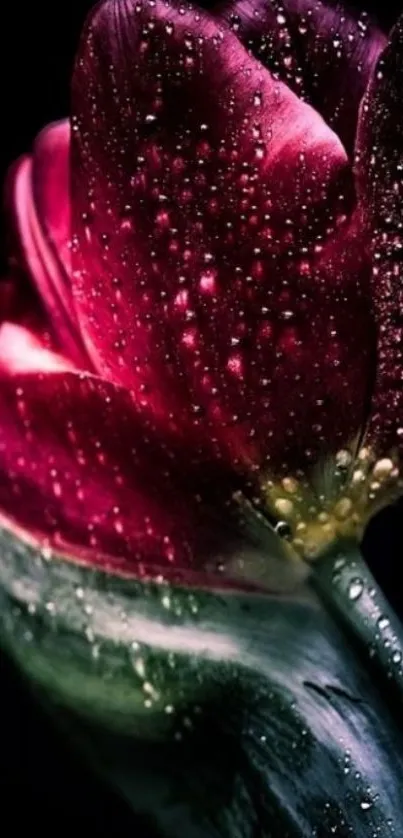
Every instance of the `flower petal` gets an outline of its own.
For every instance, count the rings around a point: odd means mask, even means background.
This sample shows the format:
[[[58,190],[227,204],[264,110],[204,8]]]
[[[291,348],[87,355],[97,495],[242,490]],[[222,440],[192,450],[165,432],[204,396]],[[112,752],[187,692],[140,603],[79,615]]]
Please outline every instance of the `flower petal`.
[[[402,276],[403,242],[402,230],[403,224],[403,120],[401,107],[403,86],[403,16],[392,31],[388,45],[380,58],[362,104],[358,129],[356,162],[357,184],[362,214],[368,229],[368,239],[372,245],[372,295],[377,327],[377,376],[374,395],[372,424],[369,433],[384,447],[400,445],[403,425],[403,390],[402,386],[403,364],[403,299]]]
[[[326,242],[343,239],[354,200],[347,157],[338,139],[315,112],[252,58],[234,35],[206,13],[170,3],[110,2],[97,6],[86,27],[77,59],[73,88],[73,179],[75,292],[84,332],[89,336],[101,370],[135,389],[154,407],[158,393],[158,409],[188,427],[199,426],[212,443],[231,451],[232,461],[248,467],[265,458],[286,459],[286,449],[310,457],[345,438],[360,424],[367,381],[367,319],[356,275],[332,275],[318,268],[318,254]]]
[[[61,371],[74,370],[74,366],[67,359],[48,348],[37,335],[21,325],[10,322],[4,322],[0,329],[0,369],[12,374],[16,373]]]
[[[70,307],[72,298],[70,285],[71,261],[69,242],[71,231],[69,190],[70,168],[69,164],[70,142],[70,127],[68,119],[52,124],[43,129],[36,139],[33,152],[32,186],[35,206],[48,240],[52,244],[65,271],[65,275],[60,275],[61,281],[65,281],[66,286],[62,293],[63,298],[67,295],[66,301]]]
[[[26,155],[11,168],[6,185],[6,204],[11,220],[17,260],[34,283],[48,314],[52,328],[61,347],[80,365],[88,368],[90,363],[82,344],[71,291],[71,263],[69,251],[69,239],[70,233],[68,171],[69,127],[67,121],[47,127],[38,137],[32,157]]]
[[[5,276],[0,278],[0,325],[7,320],[23,324],[33,332],[42,336],[45,343],[54,348],[54,338],[49,332],[49,325],[46,313],[43,309],[41,302],[25,274],[14,264]]]
[[[41,537],[42,543],[61,548],[73,545],[72,556],[85,556],[93,564],[106,562],[129,573],[154,572],[175,573],[185,569],[203,570],[224,559],[219,547],[222,539],[233,540],[223,516],[225,501],[224,483],[215,477],[211,483],[208,500],[212,502],[212,508],[202,499],[204,480],[193,478],[191,461],[182,462],[181,453],[166,435],[163,444],[159,442],[153,429],[135,407],[128,391],[90,375],[76,372],[61,358],[42,348],[32,336],[20,327],[7,324],[0,328],[0,509],[21,527]],[[219,495],[215,504],[214,491]]]
[[[216,11],[228,21],[241,40],[261,62],[320,112],[326,121],[340,137],[349,153],[353,151],[359,104],[373,67],[386,41],[385,36],[365,12],[356,12],[330,0],[229,0],[218,7]]]

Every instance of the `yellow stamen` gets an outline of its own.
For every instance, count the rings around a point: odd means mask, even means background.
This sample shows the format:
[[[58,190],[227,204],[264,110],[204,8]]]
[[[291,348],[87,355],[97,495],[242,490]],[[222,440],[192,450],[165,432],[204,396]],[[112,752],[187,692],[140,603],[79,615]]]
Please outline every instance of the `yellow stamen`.
[[[360,449],[356,455],[345,449],[341,450],[312,474],[310,479],[297,479],[289,474],[278,482],[271,480],[262,481],[261,488],[265,505],[270,516],[280,519],[286,526],[288,545],[292,552],[307,561],[313,561],[326,551],[338,538],[350,538],[359,541],[369,520],[379,509],[393,501],[402,493],[403,483],[396,459],[392,456],[377,459],[373,450],[367,446]]]

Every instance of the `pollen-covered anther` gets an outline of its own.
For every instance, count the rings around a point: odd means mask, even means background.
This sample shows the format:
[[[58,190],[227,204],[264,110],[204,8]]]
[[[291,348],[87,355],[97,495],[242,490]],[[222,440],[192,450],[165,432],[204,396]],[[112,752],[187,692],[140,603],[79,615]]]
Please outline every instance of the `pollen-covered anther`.
[[[349,539],[359,541],[369,520],[375,512],[395,499],[402,486],[398,465],[391,456],[377,459],[373,450],[367,446],[362,448],[354,455],[347,449],[340,450],[309,479],[298,480],[288,475],[278,483],[266,481],[264,485],[266,500],[275,516],[287,522],[290,528],[289,541],[291,547],[301,559],[310,562],[317,561],[338,539]]]
[[[356,486],[362,484],[366,479],[366,473],[360,468],[354,470],[352,477],[352,482],[353,486]]]
[[[375,455],[372,449],[368,446],[361,448],[358,454],[357,458],[360,463],[367,464],[373,462],[375,459]]]
[[[286,498],[278,498],[275,502],[274,506],[277,513],[283,517],[287,518],[291,518],[295,512],[295,508],[293,503],[290,499]]]
[[[350,498],[346,497],[342,497],[336,504],[334,508],[334,515],[336,519],[342,521],[347,519],[351,514],[353,508],[353,504]]]
[[[291,477],[285,477],[282,481],[282,485],[285,491],[290,494],[295,494],[298,492],[299,486],[298,481],[295,479]]]

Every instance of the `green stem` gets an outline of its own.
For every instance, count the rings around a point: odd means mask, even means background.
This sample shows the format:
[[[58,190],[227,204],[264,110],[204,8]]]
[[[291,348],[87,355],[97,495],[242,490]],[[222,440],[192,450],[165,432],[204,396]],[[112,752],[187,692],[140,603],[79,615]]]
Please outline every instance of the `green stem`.
[[[403,698],[403,627],[378,585],[361,554],[360,550],[354,543],[346,542],[339,545],[319,560],[312,575],[312,584],[320,595],[339,616],[364,647],[367,654],[396,688],[400,699]]]

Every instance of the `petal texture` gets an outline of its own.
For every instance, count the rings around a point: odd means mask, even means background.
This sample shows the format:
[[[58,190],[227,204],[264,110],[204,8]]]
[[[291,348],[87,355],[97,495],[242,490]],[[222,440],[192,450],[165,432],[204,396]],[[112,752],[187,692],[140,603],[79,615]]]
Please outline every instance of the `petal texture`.
[[[165,435],[163,445],[136,408],[128,391],[90,375],[76,372],[63,358],[42,347],[36,339],[21,327],[6,323],[0,330],[0,508],[22,527],[41,538],[42,542],[63,549],[67,546],[72,557],[85,555],[92,564],[106,563],[129,573],[175,573],[182,570],[202,570],[222,561],[220,543],[229,534],[222,517],[225,504],[224,486],[217,477],[209,483],[216,487],[219,500],[214,504],[214,488],[210,488],[208,499],[216,511],[209,511],[203,489],[205,477],[193,476],[191,463],[181,461],[181,453]]]
[[[353,152],[359,105],[377,58],[386,43],[386,37],[366,13],[345,9],[344,4],[330,0],[243,0],[237,0],[220,5],[216,12],[225,18],[241,40],[261,62],[321,113],[326,121],[340,137],[348,152]]]
[[[348,160],[340,142],[319,115],[248,54],[234,33],[204,12],[172,3],[110,2],[100,4],[88,21],[77,59],[73,87],[72,177],[73,199],[73,274],[76,300],[82,327],[102,373],[130,387],[164,424],[172,422],[203,434],[216,448],[230,454],[232,462],[250,470],[267,462],[317,458],[319,452],[340,444],[361,425],[368,381],[368,315],[363,248],[353,272],[341,270],[341,253],[350,234],[354,192]]]
[[[403,21],[401,17],[391,34],[389,42],[377,65],[361,108],[357,145],[357,182],[362,216],[368,229],[368,238],[372,246],[372,295],[377,327],[377,375],[373,403],[373,415],[369,433],[383,448],[400,446],[403,433],[403,390],[402,386],[403,364],[402,342],[403,338],[403,211],[403,120],[402,113],[403,77]]]
[[[84,368],[91,367],[80,336],[78,320],[75,314],[71,286],[69,161],[70,131],[68,121],[48,126],[37,138],[32,156],[24,156],[10,170],[6,185],[6,206],[11,223],[11,237],[14,244],[14,259],[33,283],[46,310],[50,325],[61,349]]]

